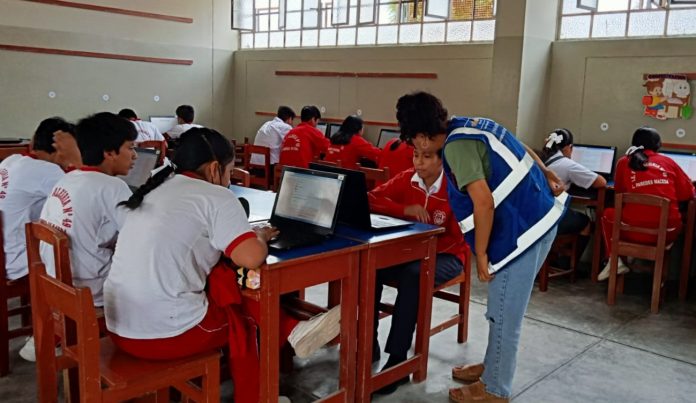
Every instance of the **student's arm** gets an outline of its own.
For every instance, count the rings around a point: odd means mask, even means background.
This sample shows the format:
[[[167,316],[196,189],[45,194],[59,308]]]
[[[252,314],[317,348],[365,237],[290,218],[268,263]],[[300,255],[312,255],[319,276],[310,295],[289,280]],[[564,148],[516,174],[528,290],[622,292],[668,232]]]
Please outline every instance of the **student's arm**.
[[[543,162],[533,150],[525,144],[521,143],[524,147],[527,153],[529,153],[535,161],[544,174],[547,180],[552,193],[556,196],[560,194],[564,191],[564,187],[562,182],[554,172],[547,168]]]
[[[55,131],[53,139],[53,146],[56,150],[59,165],[65,170],[72,168],[78,168],[82,166],[82,159],[75,137],[69,133],[61,131]]]
[[[615,185],[614,187],[615,193],[623,193],[627,192],[628,188],[628,184],[626,182],[628,166],[628,157],[621,157],[617,163],[615,171],[615,178],[614,176]]]
[[[579,163],[571,162],[573,163],[568,164],[567,173],[571,183],[582,188],[587,189],[591,187],[594,188],[606,187],[606,180],[600,175],[595,172],[591,171]]]
[[[597,175],[597,177],[590,187],[595,188],[603,188],[607,186],[607,182],[605,178],[603,176],[599,175]]]
[[[252,230],[247,220],[246,214],[238,199],[231,194],[220,192],[208,201],[205,207],[207,211],[207,225],[211,243],[213,247],[224,252],[225,256],[230,257],[235,264],[248,268],[256,268],[264,263],[268,253],[266,242],[278,233],[270,228],[264,228]]]
[[[371,212],[398,217],[404,217],[406,205],[399,202],[399,193],[396,189],[397,187],[397,180],[401,178],[398,176],[368,192],[368,198]]]
[[[360,157],[366,158],[375,162],[378,162],[382,152],[381,150],[370,143],[365,139],[361,137],[357,137],[360,139],[356,143],[357,152]]]
[[[254,236],[249,236],[240,242],[235,247],[231,249],[227,255],[236,264],[242,267],[249,268],[257,268],[263,264],[268,254],[267,243],[272,237],[278,234],[276,230],[273,236],[273,231],[270,227],[267,229],[259,229],[254,231]]]
[[[494,204],[493,197],[487,183],[483,178],[470,183],[466,186],[466,190],[472,200],[474,206],[475,244],[475,249],[478,277],[480,281],[487,282],[491,280],[493,276],[488,271],[489,260],[487,254],[487,250],[489,243],[493,223],[494,211]]]

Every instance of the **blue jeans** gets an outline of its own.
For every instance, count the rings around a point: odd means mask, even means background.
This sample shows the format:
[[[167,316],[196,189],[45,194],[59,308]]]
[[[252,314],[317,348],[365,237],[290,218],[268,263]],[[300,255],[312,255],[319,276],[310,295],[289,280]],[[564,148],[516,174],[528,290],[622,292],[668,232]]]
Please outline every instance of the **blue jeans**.
[[[488,297],[486,317],[489,323],[489,332],[488,343],[484,361],[485,369],[481,379],[486,386],[487,392],[500,397],[510,397],[513,378],[516,366],[516,359],[522,323],[528,304],[536,275],[549,252],[557,231],[556,225],[526,251],[511,263],[498,272],[488,286]]]

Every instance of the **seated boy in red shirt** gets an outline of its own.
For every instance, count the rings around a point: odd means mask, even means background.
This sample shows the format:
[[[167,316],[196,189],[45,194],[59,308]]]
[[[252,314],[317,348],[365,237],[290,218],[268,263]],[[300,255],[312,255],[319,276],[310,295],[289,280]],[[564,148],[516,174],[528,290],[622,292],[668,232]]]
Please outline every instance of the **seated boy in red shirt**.
[[[444,175],[440,149],[435,149],[435,142],[426,139],[414,143],[413,167],[397,175],[387,182],[369,192],[370,210],[374,212],[418,221],[444,227],[447,231],[438,237],[435,279],[435,285],[443,284],[460,274],[464,266],[465,256],[468,249],[457,221],[450,207],[447,192],[447,179]],[[373,353],[373,361],[379,360],[379,347],[377,340],[378,308],[384,283],[396,281],[398,293],[395,304],[389,335],[385,349],[390,355],[383,370],[406,360],[406,355],[411,345],[417,317],[419,292],[420,260],[382,270],[377,271],[375,302],[375,337]],[[379,394],[390,394],[400,385],[409,381],[408,376],[375,392]]]
[[[279,159],[279,164],[285,166],[292,166],[304,168],[308,168],[310,162],[321,154],[326,152],[330,144],[329,140],[315,127],[322,115],[316,106],[304,106],[301,112],[301,123],[287,133],[282,143]]]

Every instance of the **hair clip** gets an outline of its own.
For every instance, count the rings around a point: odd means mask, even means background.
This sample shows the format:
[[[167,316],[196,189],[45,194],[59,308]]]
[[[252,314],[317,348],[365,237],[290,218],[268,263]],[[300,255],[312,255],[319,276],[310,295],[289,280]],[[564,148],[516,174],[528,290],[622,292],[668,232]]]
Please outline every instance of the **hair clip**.
[[[563,136],[558,134],[557,132],[552,132],[546,139],[546,143],[545,148],[551,148],[553,144],[560,144],[563,140]]]
[[[625,155],[630,156],[634,154],[636,152],[644,149],[644,146],[632,146],[630,147],[629,147],[625,154]]]

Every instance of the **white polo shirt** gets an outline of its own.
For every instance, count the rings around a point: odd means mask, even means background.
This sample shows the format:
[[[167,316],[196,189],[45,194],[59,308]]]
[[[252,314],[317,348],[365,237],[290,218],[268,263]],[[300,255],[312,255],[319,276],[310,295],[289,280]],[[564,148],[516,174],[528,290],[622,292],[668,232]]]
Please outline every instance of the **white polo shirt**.
[[[203,180],[182,175],[175,175],[147,194],[140,208],[128,211],[113,258],[112,269],[105,284],[105,312],[107,328],[120,336],[135,339],[153,339],[177,336],[196,326],[205,316],[208,303],[205,291],[207,276],[219,260],[223,252],[227,255],[244,240],[256,237],[236,196],[226,188],[211,184]]]
[[[598,174],[588,169],[582,165],[565,156],[559,151],[547,160],[555,159],[560,156],[561,157],[547,166],[550,169],[560,178],[564,185],[565,190],[569,190],[571,183],[584,189],[590,188],[598,176]]]
[[[39,219],[41,210],[47,197],[55,185],[65,174],[57,164],[37,159],[32,156],[23,156],[19,154],[14,154],[3,160],[0,164],[0,209],[3,215],[3,231],[7,278],[11,280],[15,280],[28,274],[28,263],[26,253],[25,224]]]
[[[157,127],[157,126],[150,122],[141,120],[135,120],[137,121],[132,121],[138,133],[138,135],[135,141],[137,143],[145,141],[165,141],[165,139]]]
[[[285,137],[292,128],[292,126],[284,122],[280,118],[276,117],[274,119],[263,124],[257,132],[254,142],[254,145],[264,146],[270,148],[270,164],[278,164],[282,144]],[[251,164],[257,164],[261,165],[265,163],[263,155],[253,154],[250,160]]]
[[[174,127],[167,131],[167,134],[173,139],[175,139],[179,137],[185,132],[192,128],[200,128],[204,126],[202,126],[197,124],[189,123],[186,123],[182,124],[178,124],[174,126]]]
[[[94,168],[86,167],[79,170],[73,170],[56,183],[41,212],[41,219],[66,232],[70,240],[70,256],[73,279],[73,284],[77,287],[89,287],[92,292],[95,306],[103,306],[103,283],[109,272],[113,251],[119,231],[125,218],[125,207],[116,207],[118,203],[127,199],[133,194],[122,179],[99,172]],[[55,270],[52,246],[42,243],[40,249],[42,259],[45,263],[48,273],[55,275]]]

